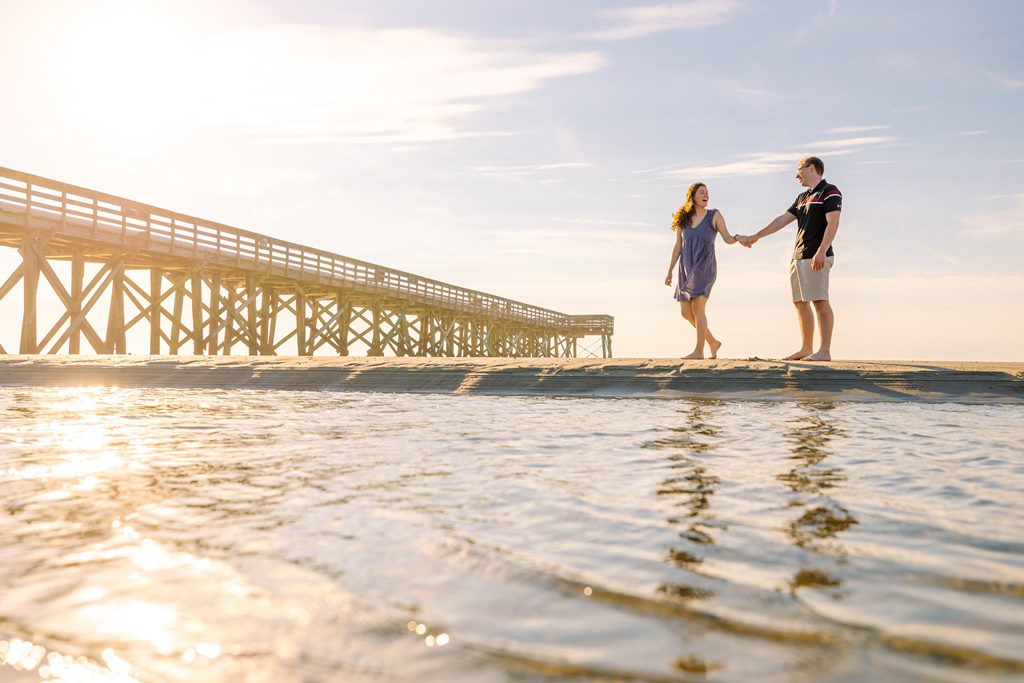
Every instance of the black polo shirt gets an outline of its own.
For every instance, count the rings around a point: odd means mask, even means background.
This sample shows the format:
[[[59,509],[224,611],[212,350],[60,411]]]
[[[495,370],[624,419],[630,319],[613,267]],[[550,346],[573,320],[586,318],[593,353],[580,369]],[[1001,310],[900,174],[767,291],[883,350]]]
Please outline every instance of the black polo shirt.
[[[812,259],[822,242],[827,225],[826,214],[835,211],[842,211],[842,195],[838,188],[822,179],[814,188],[798,195],[788,212],[797,218],[798,228],[793,259]],[[831,244],[825,256],[834,256]]]

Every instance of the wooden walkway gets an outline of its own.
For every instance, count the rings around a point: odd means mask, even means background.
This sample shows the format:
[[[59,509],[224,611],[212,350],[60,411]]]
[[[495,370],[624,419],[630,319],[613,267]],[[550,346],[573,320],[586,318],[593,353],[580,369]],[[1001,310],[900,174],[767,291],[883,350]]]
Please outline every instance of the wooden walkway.
[[[611,357],[612,317],[605,315],[569,315],[99,192],[0,167],[0,245],[20,250],[23,260],[0,286],[0,300],[21,284],[22,304],[21,353],[81,353],[83,337],[95,353],[128,353],[129,331],[137,325],[149,326],[149,354],[230,355],[240,349],[248,355],[275,355],[293,347],[298,355],[349,355],[350,350],[365,350],[367,355],[430,356],[578,357],[590,338],[600,342],[600,357]],[[41,278],[65,309],[52,325],[40,326],[38,290]]]

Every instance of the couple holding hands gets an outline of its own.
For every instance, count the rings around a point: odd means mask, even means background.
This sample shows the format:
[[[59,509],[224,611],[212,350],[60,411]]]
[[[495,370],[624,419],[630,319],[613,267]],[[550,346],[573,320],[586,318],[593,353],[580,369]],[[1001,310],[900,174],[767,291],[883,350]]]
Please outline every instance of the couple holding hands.
[[[821,159],[812,156],[800,159],[795,177],[806,190],[799,195],[788,210],[752,236],[731,235],[720,211],[708,208],[709,193],[705,184],[698,182],[689,187],[683,206],[675,213],[672,226],[676,236],[665,284],[671,286],[677,260],[679,264],[675,299],[680,302],[681,314],[696,330],[696,347],[685,359],[703,359],[705,342],[710,350],[710,358],[716,358],[721,342],[709,330],[706,313],[707,301],[716,278],[715,238],[719,232],[727,244],[739,243],[749,248],[762,238],[775,233],[796,219],[798,225],[795,248],[790,268],[791,295],[798,314],[801,337],[801,349],[784,360],[829,361],[834,315],[828,299],[829,272],[834,262],[832,243],[838,230],[842,206],[842,192],[823,179],[824,165]],[[821,343],[817,351],[812,350],[816,315]]]

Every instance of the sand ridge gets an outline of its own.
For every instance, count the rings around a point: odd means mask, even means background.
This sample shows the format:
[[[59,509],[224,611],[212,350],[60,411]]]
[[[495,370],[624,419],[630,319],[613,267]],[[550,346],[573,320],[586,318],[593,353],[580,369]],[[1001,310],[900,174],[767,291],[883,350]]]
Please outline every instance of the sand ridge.
[[[901,361],[846,361],[823,363],[755,359],[687,361],[661,358],[631,359],[312,357],[230,356],[8,356],[0,357],[0,386],[94,386],[406,392],[503,395],[782,400],[788,399],[991,402],[1024,403],[1024,363]]]

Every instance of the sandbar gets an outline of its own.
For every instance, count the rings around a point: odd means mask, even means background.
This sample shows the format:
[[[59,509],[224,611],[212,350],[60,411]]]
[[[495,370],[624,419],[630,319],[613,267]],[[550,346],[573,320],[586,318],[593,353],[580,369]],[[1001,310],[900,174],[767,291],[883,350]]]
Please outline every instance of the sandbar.
[[[1024,362],[845,361],[825,363],[758,359],[686,361],[666,358],[577,359],[523,358],[317,357],[235,356],[138,356],[0,355],[0,387],[61,387],[202,388],[261,390],[300,390],[628,398],[694,398],[732,400],[803,400],[906,401],[986,403],[1024,403]]]

